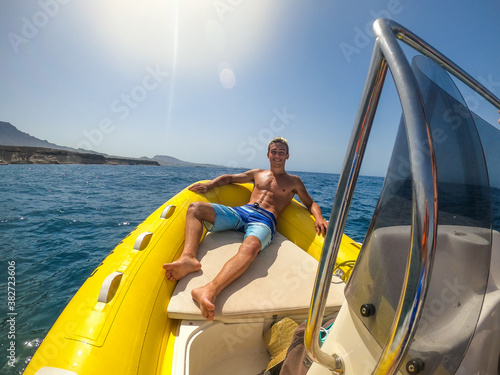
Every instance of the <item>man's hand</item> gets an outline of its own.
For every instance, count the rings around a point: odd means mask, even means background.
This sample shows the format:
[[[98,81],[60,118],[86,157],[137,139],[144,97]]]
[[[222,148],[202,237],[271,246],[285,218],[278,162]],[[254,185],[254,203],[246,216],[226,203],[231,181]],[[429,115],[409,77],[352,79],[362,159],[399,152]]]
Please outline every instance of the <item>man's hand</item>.
[[[324,237],[326,234],[327,229],[328,227],[328,223],[324,218],[320,218],[320,219],[315,221],[315,224],[316,232]]]
[[[205,193],[212,188],[212,181],[205,183],[197,183],[187,188],[191,191],[193,191],[199,193]]]

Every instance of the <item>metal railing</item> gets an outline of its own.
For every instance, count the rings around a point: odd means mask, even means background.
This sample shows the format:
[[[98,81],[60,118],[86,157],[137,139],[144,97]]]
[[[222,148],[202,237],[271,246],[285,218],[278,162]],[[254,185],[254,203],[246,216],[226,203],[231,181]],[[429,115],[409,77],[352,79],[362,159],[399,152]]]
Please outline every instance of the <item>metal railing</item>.
[[[428,288],[434,259],[436,231],[437,197],[436,164],[429,127],[417,82],[409,63],[397,39],[404,42],[419,52],[435,61],[445,69],[474,90],[500,110],[500,100],[482,85],[434,48],[394,21],[383,19],[379,19],[374,22],[375,46],[367,78],[332,207],[330,221],[320,261],[305,333],[305,345],[308,356],[315,361],[337,374],[342,374],[344,370],[341,357],[336,354],[331,355],[323,351],[319,344],[319,334],[334,267],[361,164],[388,68],[391,72],[400,98],[407,131],[410,156],[415,152],[419,153],[419,163],[411,163],[411,170],[413,178],[412,221],[411,242],[403,287],[388,341],[372,374],[395,374],[408,349],[417,329]],[[426,155],[422,155],[421,146],[428,145],[429,151]],[[415,275],[413,279],[409,275]]]

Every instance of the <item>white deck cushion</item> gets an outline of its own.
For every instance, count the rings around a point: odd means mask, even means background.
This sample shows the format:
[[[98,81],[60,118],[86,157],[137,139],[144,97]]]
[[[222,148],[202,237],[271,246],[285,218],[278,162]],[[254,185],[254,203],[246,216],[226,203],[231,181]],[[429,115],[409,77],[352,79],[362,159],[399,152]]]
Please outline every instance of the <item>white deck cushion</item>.
[[[250,319],[270,318],[274,315],[281,316],[307,315],[318,264],[315,259],[277,232],[275,237],[270,245],[259,254],[246,272],[223,291],[216,299],[215,319],[227,322],[246,321]],[[243,239],[243,234],[239,232],[227,231],[228,232],[209,233],[200,245],[198,257],[202,264],[202,269],[187,276],[178,282],[167,309],[169,318],[197,320],[203,319],[199,309],[191,297],[191,289],[205,285],[217,275],[226,261],[236,254]],[[339,278],[333,277],[327,307],[327,313],[338,311],[344,299],[344,284]]]

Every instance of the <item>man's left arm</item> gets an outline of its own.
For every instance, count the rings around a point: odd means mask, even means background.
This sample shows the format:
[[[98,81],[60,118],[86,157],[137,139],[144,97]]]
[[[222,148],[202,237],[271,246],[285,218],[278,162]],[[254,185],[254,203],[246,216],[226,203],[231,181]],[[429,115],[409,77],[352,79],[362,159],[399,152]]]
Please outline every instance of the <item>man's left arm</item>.
[[[319,205],[315,202],[307,191],[302,181],[298,177],[297,187],[296,192],[301,202],[302,202],[315,218],[315,224],[316,232],[321,235],[325,236],[328,226],[328,222],[324,218],[321,211]]]

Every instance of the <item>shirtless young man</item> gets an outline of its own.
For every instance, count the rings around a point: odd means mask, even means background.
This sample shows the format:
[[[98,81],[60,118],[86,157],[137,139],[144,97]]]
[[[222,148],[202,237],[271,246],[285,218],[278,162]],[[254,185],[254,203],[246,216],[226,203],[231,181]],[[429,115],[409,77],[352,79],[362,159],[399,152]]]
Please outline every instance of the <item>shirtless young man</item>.
[[[199,305],[203,316],[209,320],[213,320],[215,307],[214,303],[217,296],[221,291],[245,272],[259,252],[271,242],[276,228],[276,219],[282,211],[292,200],[296,193],[314,217],[317,234],[325,235],[328,224],[322,215],[320,207],[314,202],[299,177],[290,175],[285,170],[285,162],[289,158],[288,145],[284,138],[274,138],[269,144],[267,156],[270,162],[270,170],[255,169],[239,174],[223,175],[209,182],[195,184],[188,189],[203,194],[213,187],[236,183],[254,183],[254,187],[248,204],[240,207],[230,208],[225,206],[203,202],[195,202],[190,205],[187,212],[184,249],[178,260],[163,265],[167,279],[177,281],[190,273],[201,269],[201,265],[196,256],[203,231],[203,224],[211,231],[230,230],[244,230],[245,237],[236,255],[227,261],[215,279],[204,286],[193,290],[192,297]]]

